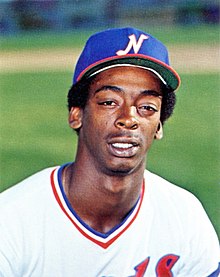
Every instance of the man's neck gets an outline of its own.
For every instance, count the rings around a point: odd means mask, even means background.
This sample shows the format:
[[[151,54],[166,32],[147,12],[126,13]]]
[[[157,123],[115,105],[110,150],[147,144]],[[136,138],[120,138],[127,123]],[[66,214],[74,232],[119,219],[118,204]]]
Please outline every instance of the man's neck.
[[[141,192],[143,181],[143,170],[126,176],[109,176],[105,174],[96,173],[94,169],[90,173],[90,168],[80,166],[76,163],[70,165],[64,169],[62,178],[65,192],[70,203],[77,214],[85,223],[95,230],[102,233],[106,233],[119,224],[131,210],[137,202]]]

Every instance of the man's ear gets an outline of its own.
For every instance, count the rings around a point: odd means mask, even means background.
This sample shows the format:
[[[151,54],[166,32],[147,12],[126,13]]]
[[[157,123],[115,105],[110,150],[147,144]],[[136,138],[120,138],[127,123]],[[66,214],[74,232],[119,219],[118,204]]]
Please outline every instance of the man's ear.
[[[155,139],[159,140],[163,138],[163,127],[161,121],[158,125],[158,127],[155,135]]]
[[[73,129],[79,129],[82,125],[82,113],[83,113],[81,108],[79,107],[72,107],[69,113],[69,126]]]

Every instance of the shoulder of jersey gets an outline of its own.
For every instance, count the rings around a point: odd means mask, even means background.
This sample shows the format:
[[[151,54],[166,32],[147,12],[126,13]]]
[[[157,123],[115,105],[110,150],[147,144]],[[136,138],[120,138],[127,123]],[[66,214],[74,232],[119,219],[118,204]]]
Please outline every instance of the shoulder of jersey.
[[[200,201],[196,198],[196,196],[187,190],[174,184],[163,178],[147,170],[145,170],[145,174],[144,174],[146,186],[146,193],[149,190],[151,194],[158,198],[158,201],[167,201],[169,200],[177,203],[178,206],[182,204],[187,205],[200,205]],[[148,189],[148,185],[149,183],[149,187]]]
[[[47,168],[34,174],[8,189],[4,191],[0,194],[0,210],[5,209],[18,201],[22,201],[24,199],[28,197],[34,197],[35,193],[40,190],[44,187],[47,180],[50,180],[51,171],[57,167],[50,167],[52,168]],[[46,182],[42,182],[43,179]]]

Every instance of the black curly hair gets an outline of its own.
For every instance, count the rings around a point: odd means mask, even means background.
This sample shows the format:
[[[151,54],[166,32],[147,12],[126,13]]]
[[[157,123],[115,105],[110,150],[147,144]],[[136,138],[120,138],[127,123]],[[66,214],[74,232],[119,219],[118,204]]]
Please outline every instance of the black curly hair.
[[[73,84],[68,93],[67,100],[68,98],[68,107],[69,111],[70,111],[72,107],[79,107],[83,109],[85,108],[87,101],[89,96],[90,86],[93,81],[95,77],[92,77],[88,79],[82,79],[78,82],[75,84]],[[163,96],[162,97],[161,115],[160,118],[162,124],[172,115],[176,102],[176,96],[173,90],[167,86],[161,83]]]

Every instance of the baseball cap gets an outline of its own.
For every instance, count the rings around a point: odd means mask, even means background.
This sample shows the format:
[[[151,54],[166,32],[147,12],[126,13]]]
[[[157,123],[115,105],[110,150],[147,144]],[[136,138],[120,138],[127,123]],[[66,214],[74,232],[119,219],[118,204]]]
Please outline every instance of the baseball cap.
[[[177,72],[170,66],[168,52],[167,48],[158,40],[151,35],[142,31],[129,27],[124,28],[118,28],[110,29],[94,34],[88,39],[76,65],[73,80],[73,84],[74,84],[83,78],[88,78],[110,68],[120,66],[133,66],[143,68],[151,71],[159,77],[163,83],[169,86],[172,90],[176,90],[180,84],[180,78]]]

